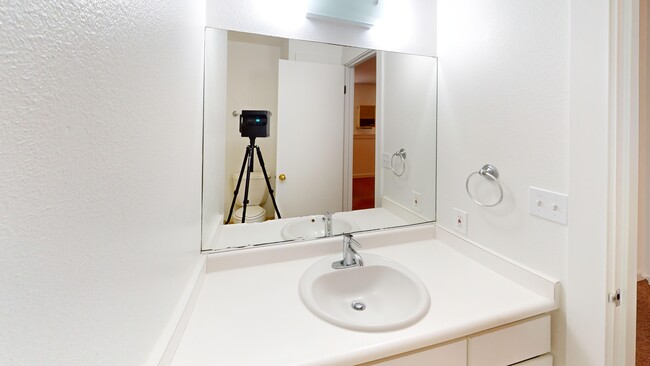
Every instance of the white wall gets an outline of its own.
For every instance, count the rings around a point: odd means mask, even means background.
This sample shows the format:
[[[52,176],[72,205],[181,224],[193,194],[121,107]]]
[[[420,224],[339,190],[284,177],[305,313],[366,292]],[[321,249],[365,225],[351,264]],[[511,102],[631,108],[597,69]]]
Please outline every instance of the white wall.
[[[453,208],[457,207],[468,212],[468,237],[512,258],[552,276],[563,278],[568,227],[528,215],[528,187],[532,185],[564,193],[568,192],[568,110],[569,32],[568,5],[561,0],[529,2],[509,0],[488,3],[472,0],[439,2],[439,125],[438,130],[439,152],[439,196],[438,213],[440,225],[451,228],[455,219]],[[499,169],[504,190],[504,202],[493,208],[482,208],[471,201],[465,190],[465,177],[490,162]]]
[[[356,46],[366,48],[405,52],[426,55],[435,55],[436,43],[435,32],[436,0],[409,0],[386,2],[382,21],[369,30],[361,28],[307,19],[306,14],[307,1],[299,0],[207,0],[207,25],[218,28],[290,38]]]
[[[438,123],[438,193],[437,216],[439,225],[450,229],[454,227],[454,207],[468,212],[468,238],[477,242],[522,264],[557,278],[563,283],[567,278],[567,226],[528,215],[528,186],[535,186],[564,193],[569,190],[569,5],[565,0],[527,1],[505,0],[485,2],[478,0],[438,0],[439,106]],[[499,169],[504,190],[504,201],[494,208],[483,208],[473,203],[465,192],[465,178],[489,162]],[[564,365],[564,338],[563,313],[554,316],[554,351],[557,365]],[[497,189],[487,199],[496,199]]]
[[[288,60],[316,63],[324,63],[329,64],[342,65],[343,53],[343,47],[335,45],[320,43],[295,40],[290,39],[288,42]]]
[[[378,130],[378,155],[376,164],[381,167],[382,154],[389,153],[393,161],[396,172],[403,174],[399,177],[389,169],[383,167],[378,171],[381,179],[377,179],[375,192],[381,192],[382,198],[387,198],[407,209],[429,220],[436,219],[436,156],[437,150],[436,137],[437,97],[437,58],[388,52],[379,52],[377,62],[378,75],[377,82],[378,100],[377,104]],[[406,152],[406,158],[403,164],[399,158],[391,156],[403,148]],[[419,209],[413,208],[414,192],[420,193]]]
[[[141,365],[157,363],[175,325],[182,298],[200,262],[202,81],[204,1],[151,1],[57,2],[37,0],[28,2],[4,2],[0,11],[0,77],[2,81],[0,119],[0,274],[0,365]]]
[[[203,156],[203,207],[202,248],[207,250],[213,247],[218,236],[218,232],[224,221],[224,211],[227,215],[229,207],[224,207],[226,194],[231,183],[226,181],[226,151],[224,147],[226,143],[226,124],[230,119],[227,113],[226,100],[226,88],[221,86],[226,85],[227,79],[228,46],[227,31],[211,28],[205,28],[204,99]],[[232,190],[230,190],[230,201],[232,198]]]
[[[361,105],[376,105],[376,83],[369,84],[359,83],[355,83],[354,88],[354,105],[355,111],[358,111],[358,107]],[[374,134],[374,129],[360,129],[355,123],[355,134],[364,134],[366,131],[370,134]]]

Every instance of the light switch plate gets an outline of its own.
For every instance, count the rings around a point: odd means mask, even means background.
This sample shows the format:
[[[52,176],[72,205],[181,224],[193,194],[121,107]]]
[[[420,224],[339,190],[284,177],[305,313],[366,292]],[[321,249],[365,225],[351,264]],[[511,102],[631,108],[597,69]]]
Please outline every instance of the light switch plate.
[[[567,224],[568,200],[568,196],[565,194],[554,192],[530,186],[529,189],[529,206],[530,214],[563,224]]]
[[[389,168],[391,168],[390,163],[391,165],[391,154],[389,153],[383,153],[382,156],[382,164],[383,168],[391,169]]]

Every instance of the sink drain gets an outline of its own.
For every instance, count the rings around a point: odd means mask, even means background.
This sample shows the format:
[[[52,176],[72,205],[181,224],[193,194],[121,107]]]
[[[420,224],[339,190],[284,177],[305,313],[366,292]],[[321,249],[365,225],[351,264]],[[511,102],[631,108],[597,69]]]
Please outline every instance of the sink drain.
[[[354,310],[361,311],[365,310],[366,306],[363,302],[357,300],[352,302],[351,306]]]

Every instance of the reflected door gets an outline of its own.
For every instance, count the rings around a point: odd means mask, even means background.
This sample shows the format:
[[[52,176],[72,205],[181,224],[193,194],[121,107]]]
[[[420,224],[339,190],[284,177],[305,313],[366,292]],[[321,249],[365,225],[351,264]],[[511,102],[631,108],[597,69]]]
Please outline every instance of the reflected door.
[[[279,60],[278,96],[277,137],[277,167],[276,196],[282,218],[342,211],[343,193],[343,144],[344,122],[344,67],[337,65],[310,63],[285,60]]]

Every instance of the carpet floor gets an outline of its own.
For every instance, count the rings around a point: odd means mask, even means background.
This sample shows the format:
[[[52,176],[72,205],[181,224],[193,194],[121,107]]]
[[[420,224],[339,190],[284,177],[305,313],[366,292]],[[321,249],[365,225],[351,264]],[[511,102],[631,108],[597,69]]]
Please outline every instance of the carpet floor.
[[[636,366],[650,366],[650,286],[646,280],[637,282],[637,318],[636,341]]]
[[[374,196],[374,189],[375,181],[374,177],[370,177],[366,178],[354,178],[353,181],[352,204],[352,209],[355,210],[366,209],[375,207]]]

